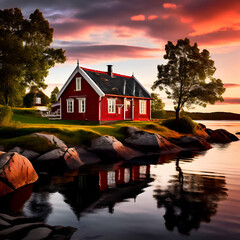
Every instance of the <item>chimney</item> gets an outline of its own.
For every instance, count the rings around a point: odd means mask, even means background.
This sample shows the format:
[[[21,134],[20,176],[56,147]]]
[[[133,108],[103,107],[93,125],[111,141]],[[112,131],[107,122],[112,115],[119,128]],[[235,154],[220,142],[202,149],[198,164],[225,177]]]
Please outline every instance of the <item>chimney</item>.
[[[108,69],[108,74],[112,77],[113,77],[112,66],[113,65],[107,65]]]

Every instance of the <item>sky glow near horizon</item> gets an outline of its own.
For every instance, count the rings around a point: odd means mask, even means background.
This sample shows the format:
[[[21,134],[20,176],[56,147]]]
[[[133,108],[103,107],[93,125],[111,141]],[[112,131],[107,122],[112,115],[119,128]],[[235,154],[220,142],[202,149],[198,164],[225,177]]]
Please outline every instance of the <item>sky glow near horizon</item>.
[[[225,101],[205,108],[197,107],[190,111],[202,111],[206,112],[221,111],[240,113],[240,11],[240,0],[151,0],[76,0],[35,0],[0,0],[0,9],[19,7],[26,18],[36,9],[40,10],[54,29],[54,40],[51,46],[66,49],[67,61],[52,68],[45,82],[50,85],[45,93],[49,94],[55,86],[61,87],[68,78],[76,66],[77,58],[81,66],[106,71],[106,64],[113,64],[113,72],[128,75],[134,74],[149,91],[157,76],[157,65],[164,63],[163,57],[165,45],[169,40],[176,44],[177,39],[188,37],[192,43],[197,42],[201,50],[204,48],[208,49],[217,69],[214,77],[222,79],[227,91],[224,95]],[[165,110],[173,110],[172,100],[167,100],[164,92],[154,91],[160,94],[166,104]]]

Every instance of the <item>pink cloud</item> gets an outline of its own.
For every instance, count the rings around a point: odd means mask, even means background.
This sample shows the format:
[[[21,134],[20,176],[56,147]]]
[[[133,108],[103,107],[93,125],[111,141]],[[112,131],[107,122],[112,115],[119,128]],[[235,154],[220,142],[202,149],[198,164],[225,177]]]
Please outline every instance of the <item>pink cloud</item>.
[[[159,17],[156,15],[150,15],[148,18],[148,20],[154,20],[155,19]]]
[[[240,87],[240,84],[229,83],[225,83],[224,86],[226,88],[231,88]]]
[[[134,15],[136,16],[132,16],[131,19],[133,21],[144,21],[145,20],[145,16],[143,15]]]
[[[223,102],[218,102],[215,104],[220,105],[230,105],[235,104],[233,105],[237,104],[240,104],[240,98],[237,98],[225,97]]]
[[[176,4],[168,3],[164,3],[163,6],[165,8],[176,9],[177,7],[177,5]]]

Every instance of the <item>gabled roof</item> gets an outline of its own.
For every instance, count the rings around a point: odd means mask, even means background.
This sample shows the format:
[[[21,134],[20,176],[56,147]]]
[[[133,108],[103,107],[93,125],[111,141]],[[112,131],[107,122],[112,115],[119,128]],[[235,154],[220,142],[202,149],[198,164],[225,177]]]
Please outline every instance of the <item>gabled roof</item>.
[[[78,65],[67,81],[61,90],[58,95],[58,100],[62,94],[75,75],[79,72],[83,77],[93,88],[98,94],[101,98],[102,97],[107,94],[108,95],[120,95],[147,98],[151,98],[150,94],[148,92],[134,76],[127,76],[119,74],[113,73],[111,77],[108,73],[108,72],[99,71],[85,68],[80,68]]]
[[[127,76],[114,73],[113,73],[111,77],[107,72],[98,71],[90,69],[84,68],[82,68],[86,73],[98,86],[105,94],[116,95],[120,95],[131,96],[136,97],[151,98],[150,94],[148,92],[140,83],[134,76]]]

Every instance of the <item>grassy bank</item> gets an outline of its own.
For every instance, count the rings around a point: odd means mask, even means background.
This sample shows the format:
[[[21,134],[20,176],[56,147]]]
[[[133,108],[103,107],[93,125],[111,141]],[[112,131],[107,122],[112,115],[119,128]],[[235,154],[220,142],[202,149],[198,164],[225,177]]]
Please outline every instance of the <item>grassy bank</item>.
[[[161,126],[161,122],[139,121],[120,121],[113,124],[105,125],[97,125],[91,122],[72,121],[60,120],[48,120],[37,113],[36,109],[14,108],[12,122],[9,126],[0,126],[0,145],[2,145],[8,150],[15,146],[19,146],[28,148],[28,144],[34,145],[35,150],[39,144],[38,142],[34,142],[34,139],[30,139],[25,137],[36,132],[46,133],[55,135],[64,141],[68,146],[88,145],[92,139],[96,138],[103,135],[109,135],[113,136],[119,140],[122,141],[125,137],[124,127],[129,126],[136,127],[143,130],[159,134],[166,138],[175,137],[179,137],[180,134],[165,127]]]

